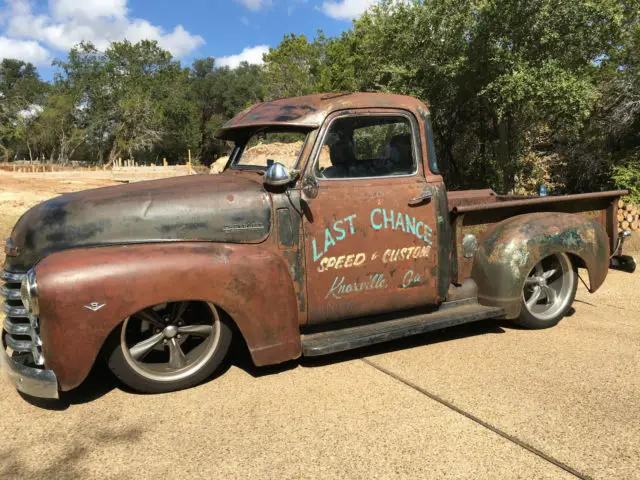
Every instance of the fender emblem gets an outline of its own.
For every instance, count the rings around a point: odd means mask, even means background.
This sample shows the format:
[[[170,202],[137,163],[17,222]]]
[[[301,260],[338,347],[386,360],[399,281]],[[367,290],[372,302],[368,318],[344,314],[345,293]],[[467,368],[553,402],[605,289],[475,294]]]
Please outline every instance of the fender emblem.
[[[83,307],[94,312],[98,311],[99,310],[107,304],[100,304],[97,302],[93,302],[88,305],[86,305]]]

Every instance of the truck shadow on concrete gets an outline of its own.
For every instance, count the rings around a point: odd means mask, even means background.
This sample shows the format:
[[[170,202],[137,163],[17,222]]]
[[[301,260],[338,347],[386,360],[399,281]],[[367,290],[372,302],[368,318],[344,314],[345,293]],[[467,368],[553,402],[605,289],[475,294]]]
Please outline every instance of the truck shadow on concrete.
[[[274,366],[257,367],[253,364],[247,347],[243,342],[239,342],[234,346],[232,364],[257,378],[267,375],[276,374],[299,367],[312,368],[356,360],[392,352],[437,344],[475,336],[503,334],[508,330],[526,330],[525,328],[507,320],[488,319],[403,338],[356,349],[318,357],[304,357]],[[571,308],[565,317],[571,317],[575,313],[575,309]]]
[[[19,392],[21,397],[30,404],[43,409],[60,411],[67,410],[70,406],[88,403],[97,400],[115,389],[119,389],[133,395],[148,395],[148,394],[135,391],[120,382],[109,369],[105,361],[100,358],[93,367],[86,380],[78,387],[72,391],[64,392],[60,392],[60,399],[43,399],[29,396]],[[209,381],[213,381],[217,377],[222,375],[234,364],[230,361],[225,361],[220,367],[214,375]]]
[[[234,366],[241,369],[255,378],[280,373],[300,367],[311,368],[340,363],[388,353],[436,344],[474,336],[502,334],[509,330],[525,329],[510,321],[489,319],[447,328],[352,350],[318,357],[303,357],[277,365],[258,367],[253,364],[248,348],[238,330],[234,331],[234,340],[227,358],[214,375],[207,382],[225,374],[228,369]],[[75,390],[68,392],[61,392],[58,400],[40,399],[21,394],[26,401],[37,407],[50,410],[66,410],[72,405],[88,403],[96,400],[117,388],[133,395],[146,395],[130,389],[118,381],[109,369],[104,360],[98,360],[87,379]],[[576,311],[572,307],[566,315],[570,318]]]
[[[60,392],[60,399],[44,399],[33,397],[20,393],[23,399],[33,405],[43,409],[60,411],[68,409],[71,405],[87,403],[98,399],[116,388],[121,387],[117,380],[108,368],[105,362],[99,358],[94,365],[87,379],[77,388],[69,392]]]

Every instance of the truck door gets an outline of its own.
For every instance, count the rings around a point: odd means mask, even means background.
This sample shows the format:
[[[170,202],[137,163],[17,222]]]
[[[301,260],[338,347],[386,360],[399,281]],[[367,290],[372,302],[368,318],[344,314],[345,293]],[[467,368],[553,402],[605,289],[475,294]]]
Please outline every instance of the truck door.
[[[437,296],[437,265],[438,259],[435,190],[426,180],[423,169],[421,139],[416,118],[407,112],[399,110],[375,109],[360,113],[340,113],[330,116],[324,124],[306,170],[307,175],[314,175],[318,185],[316,198],[305,199],[307,212],[304,220],[305,256],[308,296],[308,324],[314,324],[381,313],[435,303]]]

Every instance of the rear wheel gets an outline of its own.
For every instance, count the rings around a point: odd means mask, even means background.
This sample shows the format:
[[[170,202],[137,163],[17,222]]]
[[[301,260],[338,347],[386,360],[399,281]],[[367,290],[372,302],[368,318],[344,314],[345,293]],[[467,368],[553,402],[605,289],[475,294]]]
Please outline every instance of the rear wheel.
[[[130,387],[141,392],[156,393],[167,392],[192,387],[209,377],[221,363],[228,351],[231,339],[231,329],[216,307],[209,303],[193,301],[183,301],[156,305],[142,310],[130,316],[123,322],[119,335],[115,337],[108,360],[109,367],[120,380]]]
[[[577,286],[577,273],[566,253],[558,253],[545,258],[538,263],[531,271],[525,280],[522,293],[522,302],[521,315],[515,322],[528,328],[541,329],[555,326],[566,314],[570,308],[575,298]]]

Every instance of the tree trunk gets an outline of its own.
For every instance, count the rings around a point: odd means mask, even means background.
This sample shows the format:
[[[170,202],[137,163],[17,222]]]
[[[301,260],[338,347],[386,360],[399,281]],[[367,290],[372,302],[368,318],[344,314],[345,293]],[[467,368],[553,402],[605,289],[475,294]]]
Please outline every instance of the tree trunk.
[[[9,151],[7,147],[6,147],[2,144],[0,144],[0,148],[2,148],[3,152],[4,162],[7,163],[8,163],[9,159]]]
[[[105,168],[112,166],[115,162],[119,155],[119,152],[115,140],[110,151],[109,155],[109,159],[106,165],[105,164]]]
[[[492,112],[494,131],[498,141],[498,145],[496,153],[497,162],[502,171],[502,187],[504,191],[503,193],[507,193],[515,186],[514,173],[511,163],[509,143],[509,123],[506,117],[499,118],[496,111],[492,107]]]

